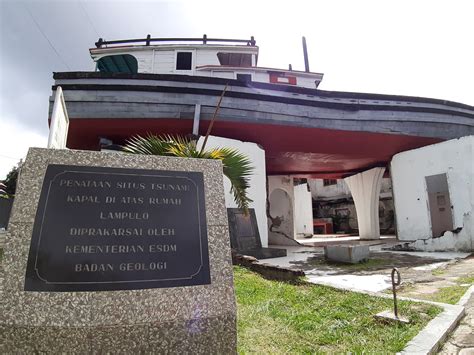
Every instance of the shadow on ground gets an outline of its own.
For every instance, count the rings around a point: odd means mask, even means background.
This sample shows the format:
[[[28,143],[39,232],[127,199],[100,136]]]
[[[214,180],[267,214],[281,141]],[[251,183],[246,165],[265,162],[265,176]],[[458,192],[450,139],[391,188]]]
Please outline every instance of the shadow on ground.
[[[316,254],[304,261],[294,261],[290,262],[292,267],[307,271],[316,269],[323,272],[325,271],[333,275],[352,274],[367,274],[380,273],[380,270],[392,269],[394,267],[401,269],[402,268],[410,268],[448,261],[448,259],[441,259],[429,258],[406,254],[402,254],[387,252],[377,252],[371,251],[368,261],[357,264],[346,264],[333,262],[326,260],[323,253]]]

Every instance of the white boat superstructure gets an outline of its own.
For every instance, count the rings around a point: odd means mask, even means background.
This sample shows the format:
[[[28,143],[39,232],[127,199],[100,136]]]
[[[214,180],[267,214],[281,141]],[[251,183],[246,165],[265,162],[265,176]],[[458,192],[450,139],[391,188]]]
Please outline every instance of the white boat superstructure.
[[[203,35],[203,38],[167,39],[153,39],[149,37],[145,39],[112,41],[99,40],[96,44],[96,48],[89,49],[91,56],[97,64],[96,69],[101,72],[113,72],[187,75],[233,79],[246,82],[270,83],[316,89],[323,78],[323,74],[306,71],[287,70],[261,67],[257,66],[259,50],[253,37],[249,40],[210,39]],[[119,46],[122,44],[144,42],[144,45],[135,45]],[[179,42],[185,43],[166,44],[170,42]],[[161,43],[157,45],[152,45],[156,41]],[[221,44],[230,42],[238,44]],[[202,43],[188,43],[198,41]],[[221,42],[216,44],[208,42]]]

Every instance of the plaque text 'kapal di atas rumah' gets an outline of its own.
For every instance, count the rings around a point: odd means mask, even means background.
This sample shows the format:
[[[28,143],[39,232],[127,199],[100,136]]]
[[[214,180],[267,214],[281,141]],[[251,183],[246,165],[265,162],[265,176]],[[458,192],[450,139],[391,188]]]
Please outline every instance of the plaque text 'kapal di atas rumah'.
[[[210,284],[207,232],[205,213],[203,175],[198,172],[183,172],[58,165],[49,165],[46,172],[33,231],[25,282],[25,291],[92,291],[170,287]]]

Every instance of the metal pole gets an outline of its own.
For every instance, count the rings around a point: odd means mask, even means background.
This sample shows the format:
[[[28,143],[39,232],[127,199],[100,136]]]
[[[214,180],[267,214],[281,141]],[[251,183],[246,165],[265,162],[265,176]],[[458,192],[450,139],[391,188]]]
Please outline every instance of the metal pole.
[[[203,144],[200,151],[200,154],[202,154],[204,150],[209,136],[212,130],[214,123],[217,118],[217,115],[219,111],[222,100],[228,88],[228,84],[227,83],[219,99],[215,110],[207,131],[205,137]]]
[[[398,317],[398,310],[397,303],[396,290],[396,286],[400,285],[401,281],[400,273],[399,272],[397,268],[393,268],[391,275],[392,285],[392,289],[394,301],[394,314],[397,319]],[[397,281],[395,281],[395,273],[397,276]]]
[[[305,72],[310,72],[309,66],[308,55],[306,41],[305,37],[303,36],[302,38],[303,50],[305,66]]]

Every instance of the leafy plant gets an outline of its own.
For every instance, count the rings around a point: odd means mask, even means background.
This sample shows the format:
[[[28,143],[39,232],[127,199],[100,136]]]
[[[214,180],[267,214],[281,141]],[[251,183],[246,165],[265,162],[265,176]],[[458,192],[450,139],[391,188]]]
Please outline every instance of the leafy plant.
[[[16,191],[16,187],[18,176],[18,167],[13,167],[9,173],[7,175],[5,180],[1,181],[0,182],[0,196],[6,198],[10,198],[14,197]]]
[[[222,160],[224,175],[228,177],[231,183],[231,192],[233,193],[234,199],[240,209],[247,213],[249,205],[252,200],[248,197],[247,192],[249,185],[249,176],[252,174],[253,168],[248,157],[236,150],[231,148],[214,148],[206,150],[202,148],[198,151],[196,141],[184,137],[168,135],[157,136],[149,133],[146,137],[136,136],[128,140],[123,149],[127,153],[138,154],[167,156]]]
[[[0,183],[0,198],[8,198],[8,195],[6,191],[6,185],[1,182]]]

